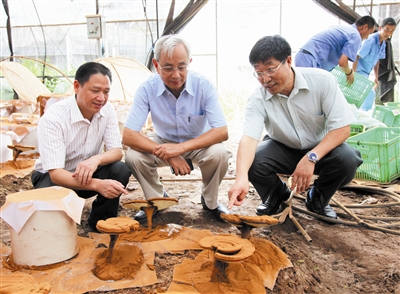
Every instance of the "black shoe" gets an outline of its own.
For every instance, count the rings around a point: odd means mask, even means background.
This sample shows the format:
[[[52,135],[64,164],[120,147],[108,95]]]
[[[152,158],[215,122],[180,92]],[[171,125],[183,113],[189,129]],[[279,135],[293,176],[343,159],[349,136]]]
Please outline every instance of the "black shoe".
[[[322,205],[320,197],[318,197],[315,199],[311,199],[310,196],[310,191],[308,191],[305,203],[307,209],[312,212],[331,218],[337,219],[337,215],[336,213],[329,204],[324,207]]]
[[[219,221],[223,221],[221,218],[221,214],[230,214],[230,212],[222,203],[218,203],[218,204],[217,208],[213,209],[208,208],[205,202],[203,195],[201,195],[201,203],[203,207],[203,209],[207,210],[212,212],[215,218]]]
[[[282,202],[286,201],[290,196],[290,192],[289,188],[286,187],[286,189],[285,193],[279,196],[274,195],[274,196],[270,195],[265,202],[259,205],[256,210],[256,214],[259,215],[273,215],[277,213],[280,209]]]
[[[147,219],[146,213],[142,210],[140,210],[134,217],[135,220],[140,221],[142,220]],[[163,198],[169,198],[169,197],[166,191],[164,191],[163,194]],[[153,217],[158,213],[157,209],[156,212],[155,210],[152,217]]]

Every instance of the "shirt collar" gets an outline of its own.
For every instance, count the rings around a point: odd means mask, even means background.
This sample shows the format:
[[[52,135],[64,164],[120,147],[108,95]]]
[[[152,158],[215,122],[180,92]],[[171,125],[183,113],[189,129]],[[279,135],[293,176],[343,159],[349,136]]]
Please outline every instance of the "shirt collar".
[[[76,95],[75,95],[71,97],[70,96],[69,100],[71,112],[71,123],[80,122],[78,121],[83,121],[88,120],[84,118],[78,106],[76,99]],[[97,113],[95,113],[92,120],[104,115],[104,109],[103,111],[104,105],[103,108]]]
[[[186,91],[189,95],[194,96],[193,84],[191,72],[189,70],[188,72],[185,84],[183,89],[182,92]],[[157,74],[158,78],[157,79],[157,97],[162,95],[164,92],[168,90],[166,86],[159,75],[160,74]]]

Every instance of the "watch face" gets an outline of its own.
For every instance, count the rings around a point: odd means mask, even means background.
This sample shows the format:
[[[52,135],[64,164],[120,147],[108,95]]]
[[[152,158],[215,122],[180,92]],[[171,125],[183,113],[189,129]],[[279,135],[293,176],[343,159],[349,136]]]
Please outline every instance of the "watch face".
[[[312,161],[316,161],[317,159],[317,154],[312,152],[308,154],[309,160]]]

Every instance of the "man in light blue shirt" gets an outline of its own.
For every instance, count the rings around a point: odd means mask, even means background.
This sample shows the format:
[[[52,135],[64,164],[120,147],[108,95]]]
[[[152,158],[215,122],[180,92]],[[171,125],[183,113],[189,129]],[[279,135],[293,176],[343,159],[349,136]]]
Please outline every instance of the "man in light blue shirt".
[[[157,167],[170,166],[175,175],[185,175],[191,173],[190,162],[198,165],[202,174],[203,186],[200,200],[204,209],[212,211],[215,217],[220,220],[220,213],[230,214],[227,208],[218,202],[218,190],[221,182],[226,173],[231,154],[225,147],[222,142],[228,139],[227,124],[221,107],[219,103],[216,88],[203,76],[187,69],[191,61],[189,44],[178,35],[168,35],[161,38],[156,43],[153,64],[157,72],[138,88],[123,133],[123,143],[130,147],[126,154],[125,161],[140,184],[147,200],[158,197],[167,195],[159,178]],[[140,132],[150,112],[155,132],[144,137]],[[146,218],[144,211],[139,211],[134,218],[140,220]]]
[[[363,41],[362,46],[357,55],[356,61],[353,64],[353,70],[362,75],[368,78],[373,68],[374,70],[375,78],[375,82],[374,89],[378,85],[379,59],[384,59],[386,55],[386,40],[392,36],[396,28],[396,21],[390,17],[383,20],[382,25],[379,27],[379,31],[370,35],[367,40]],[[360,108],[361,110],[366,111],[371,110],[375,99],[375,92],[373,88],[371,90],[363,103]]]
[[[375,29],[376,23],[373,17],[369,16],[363,16],[356,20],[355,24],[349,25],[339,25],[333,26],[315,35],[303,45],[295,57],[295,63],[296,67],[312,67],[321,68],[330,71],[335,67],[339,65],[344,73],[349,84],[352,84],[354,80],[353,70],[349,67],[348,60],[354,62],[363,39],[366,39]]]

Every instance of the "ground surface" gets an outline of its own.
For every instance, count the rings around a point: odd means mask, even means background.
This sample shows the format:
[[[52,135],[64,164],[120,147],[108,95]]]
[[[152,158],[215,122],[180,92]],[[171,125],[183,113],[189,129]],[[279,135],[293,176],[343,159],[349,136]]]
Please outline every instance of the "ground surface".
[[[285,223],[268,228],[258,228],[251,231],[252,236],[269,240],[286,252],[294,267],[283,270],[279,273],[274,290],[265,292],[280,293],[400,293],[400,235],[354,226],[339,224],[329,224],[302,212],[294,211],[293,214],[311,238],[313,242],[308,242],[291,220],[287,219]],[[191,176],[175,178],[166,167],[161,172],[165,187],[170,197],[179,198],[179,204],[157,214],[154,220],[154,226],[169,223],[174,223],[198,229],[206,229],[216,234],[224,233],[239,234],[238,228],[216,221],[210,213],[203,210],[200,203],[201,183],[198,179],[200,174],[196,168]],[[186,258],[192,259],[199,253],[191,250],[183,255],[161,254],[156,255],[155,266],[159,283],[147,287],[126,289],[109,292],[122,294],[133,293],[161,293],[167,291],[171,281],[174,265],[179,264]],[[343,204],[358,204],[372,202],[377,198],[379,204],[395,201],[386,196],[354,190],[341,190],[334,197]],[[29,175],[24,178],[18,178],[9,175],[0,179],[0,206],[4,203],[6,195],[32,188]],[[356,213],[379,217],[396,217],[399,224],[400,206],[396,206],[370,209],[352,209]],[[255,209],[260,202],[259,197],[252,188],[244,205],[233,209],[232,213],[247,215],[255,215]],[[227,177],[221,184],[219,198],[222,203],[227,204],[227,192],[232,184],[235,173],[234,156]],[[79,232],[79,236],[87,236],[89,231],[86,222],[92,199],[86,201]],[[131,184],[137,188],[121,198],[121,203],[133,199],[144,199],[141,189],[132,177]],[[1,232],[1,239],[6,245],[10,245],[9,231],[4,221],[0,220]],[[136,211],[126,209],[121,206],[120,215],[133,217]],[[305,210],[303,200],[294,199],[294,206]],[[340,220],[354,221],[341,214]],[[378,221],[380,224],[389,223],[387,219]],[[335,207],[336,212],[345,213],[342,209]],[[388,229],[399,231],[399,225]],[[399,179],[393,184],[400,184]],[[104,292],[89,292],[92,294]]]
[[[293,212],[297,219],[312,239],[309,243],[288,218],[284,224],[266,228],[252,229],[251,236],[270,240],[287,254],[295,267],[280,271],[273,293],[400,293],[400,236],[364,228],[337,224],[327,224],[304,213]],[[154,221],[154,225],[169,223],[174,223],[198,229],[206,229],[216,234],[224,233],[239,234],[238,230],[229,224],[217,222],[210,213],[203,210],[200,203],[200,196],[201,182],[197,181],[195,175],[193,181],[166,181],[174,177],[165,171],[165,188],[171,197],[179,198],[179,205],[172,207],[168,210],[158,213]],[[167,290],[173,274],[173,266],[182,262],[184,258],[194,258],[198,253],[192,251],[183,255],[161,254],[156,257],[156,270],[160,283],[148,287],[117,290],[112,293],[161,293]],[[3,204],[6,195],[12,193],[33,188],[30,183],[29,176],[20,179],[13,176],[7,176],[1,179],[1,204]],[[344,190],[338,192],[335,198],[344,203],[359,203],[372,197],[378,199],[379,203],[390,202],[389,198],[376,195],[362,194],[351,191]],[[252,190],[243,207],[232,209],[234,213],[249,215],[255,215],[254,211],[259,202],[258,195]],[[366,214],[382,216],[400,216],[400,206],[392,208],[374,209],[364,209]],[[83,224],[79,228],[79,235],[87,237],[88,231],[86,221],[92,201],[88,200],[83,213]],[[227,204],[226,192],[233,180],[224,180],[221,186],[220,201]],[[133,199],[142,199],[141,187],[122,197],[121,202]],[[1,220],[1,240],[9,246],[10,242],[9,230]],[[136,211],[121,208],[120,215],[125,215],[133,217]],[[303,202],[295,200],[295,207],[304,208]],[[357,212],[364,213],[359,208]],[[338,212],[342,210],[335,208]]]

